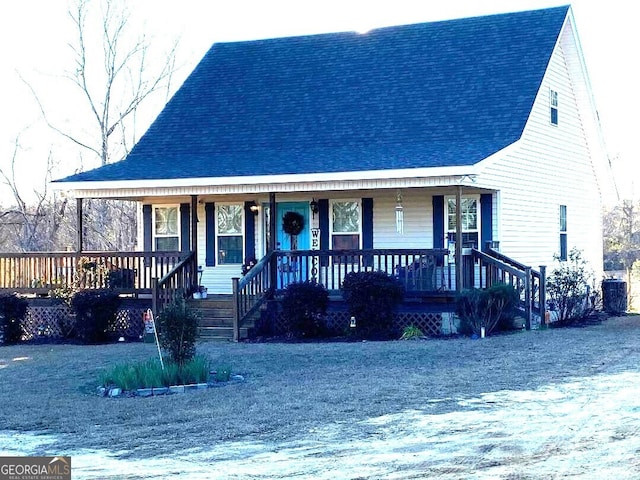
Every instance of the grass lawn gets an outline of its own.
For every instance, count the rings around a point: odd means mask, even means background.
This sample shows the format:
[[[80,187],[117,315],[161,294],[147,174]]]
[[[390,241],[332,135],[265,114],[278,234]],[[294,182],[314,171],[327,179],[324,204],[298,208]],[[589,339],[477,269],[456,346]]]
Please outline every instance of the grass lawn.
[[[503,391],[529,391],[605,374],[638,371],[640,359],[640,317],[627,316],[582,328],[553,329],[494,336],[479,341],[466,338],[432,340],[346,343],[266,344],[199,343],[197,353],[206,353],[218,364],[230,364],[234,372],[245,375],[245,382],[202,391],[147,398],[99,398],[95,393],[100,372],[120,361],[149,359],[156,353],[154,345],[141,343],[92,346],[66,345],[35,345],[0,347],[0,430],[55,434],[56,443],[35,454],[51,455],[86,448],[117,452],[119,456],[130,459],[170,456],[178,452],[203,452],[232,443],[244,442],[276,445],[310,439],[314,432],[339,424],[345,441],[366,438],[371,432],[371,419],[422,411],[432,415],[448,415],[461,412],[474,413],[473,399]]]

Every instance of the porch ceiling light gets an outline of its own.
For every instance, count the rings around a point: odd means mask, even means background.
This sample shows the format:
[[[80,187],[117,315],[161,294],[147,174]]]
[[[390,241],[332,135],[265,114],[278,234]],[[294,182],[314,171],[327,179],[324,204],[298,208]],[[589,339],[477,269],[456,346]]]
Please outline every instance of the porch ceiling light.
[[[251,211],[254,215],[257,215],[259,211],[259,207],[255,201],[251,201],[253,202],[250,202],[249,207]]]
[[[314,219],[315,217],[319,210],[318,202],[317,202],[314,197],[310,203],[310,208],[312,212],[313,216]]]

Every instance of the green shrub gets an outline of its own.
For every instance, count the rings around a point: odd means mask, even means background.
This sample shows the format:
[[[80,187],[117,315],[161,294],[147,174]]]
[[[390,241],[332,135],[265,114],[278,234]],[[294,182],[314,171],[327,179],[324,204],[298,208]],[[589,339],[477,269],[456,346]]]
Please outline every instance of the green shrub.
[[[501,321],[514,316],[519,302],[519,295],[516,289],[510,285],[502,283],[497,283],[487,289],[474,289],[466,290],[458,294],[456,298],[456,313],[460,321],[459,334],[475,334],[480,335],[483,326],[485,330],[485,335],[489,335]]]
[[[3,340],[3,344],[16,344],[22,340],[23,331],[23,327],[22,323],[26,315],[28,304],[27,300],[14,294],[0,294],[0,336]]]
[[[559,266],[547,277],[547,293],[552,310],[557,311],[557,323],[561,325],[567,325],[584,318],[594,310],[589,298],[589,284],[592,279],[592,275],[588,267],[588,262],[584,259],[580,250],[573,248],[568,255],[568,261],[560,262]],[[559,256],[554,258],[559,262]]]
[[[290,283],[285,289],[282,301],[282,306],[285,325],[288,334],[298,337],[312,338],[326,336],[328,332],[325,319],[329,301],[328,293],[324,286],[312,281]]]
[[[342,295],[347,303],[350,316],[355,317],[356,321],[355,334],[361,338],[378,339],[386,339],[394,337],[393,320],[397,307],[402,301],[404,297],[404,288],[398,280],[382,271],[364,271],[362,272],[351,272],[346,275],[342,287]]]
[[[196,350],[196,343],[198,332],[198,317],[195,311],[188,306],[184,299],[180,297],[165,308],[158,316],[158,332],[161,347],[170,357],[172,361],[178,364],[182,364],[190,360],[194,357]]]
[[[107,289],[100,289],[96,290],[80,290],[71,297],[71,305],[76,315],[76,320],[74,328],[75,335],[82,343],[93,344],[106,342],[109,338],[109,331],[113,329],[118,309],[121,304],[121,299],[117,292]]]
[[[400,340],[409,340],[420,339],[424,337],[423,332],[417,327],[413,325],[404,327]]]

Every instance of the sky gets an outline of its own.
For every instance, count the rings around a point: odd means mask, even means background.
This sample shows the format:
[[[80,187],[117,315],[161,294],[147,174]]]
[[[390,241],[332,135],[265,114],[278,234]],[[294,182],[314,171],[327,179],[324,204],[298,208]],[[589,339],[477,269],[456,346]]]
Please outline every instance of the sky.
[[[640,33],[637,27],[633,2],[618,0],[599,1],[589,0],[560,1],[550,0],[248,0],[128,0],[132,25],[160,46],[179,37],[180,43],[177,59],[180,67],[174,76],[174,86],[178,87],[214,42],[244,40],[340,31],[364,31],[378,27],[525,10],[571,4],[608,152],[620,198],[640,198],[640,185],[634,185],[634,177],[640,177],[640,145],[637,141],[638,123],[636,112],[640,111],[640,94],[636,64]],[[0,37],[2,48],[0,72],[3,87],[0,91],[0,168],[9,173],[16,138],[20,138],[20,149],[17,154],[16,173],[21,191],[27,196],[31,190],[43,188],[43,169],[50,151],[58,161],[54,179],[72,173],[81,165],[77,153],[68,142],[45,127],[38,105],[30,88],[35,90],[48,111],[56,112],[63,125],[71,120],[77,97],[69,96],[61,87],[61,78],[72,62],[69,46],[75,32],[68,16],[69,0],[11,0],[0,5]],[[137,122],[142,134],[168,99],[158,96],[147,117]],[[0,205],[10,203],[6,188],[0,187]],[[86,161],[81,164],[84,169],[96,166]]]

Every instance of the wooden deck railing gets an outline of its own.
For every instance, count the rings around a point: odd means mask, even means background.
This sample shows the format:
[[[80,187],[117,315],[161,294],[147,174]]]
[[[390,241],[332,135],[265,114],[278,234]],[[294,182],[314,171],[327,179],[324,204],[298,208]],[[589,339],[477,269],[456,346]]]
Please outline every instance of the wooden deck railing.
[[[415,291],[427,292],[448,289],[450,283],[443,273],[449,270],[454,271],[445,265],[445,257],[449,251],[445,249],[369,249],[365,250],[323,250],[275,251],[277,259],[276,265],[277,289],[285,288],[289,283],[308,280],[314,280],[330,291],[340,289],[346,275],[351,272],[368,271],[383,271],[398,278],[405,286],[408,292]]]
[[[8,290],[19,293],[47,294],[53,290],[74,285],[79,288],[90,289],[103,288],[109,286],[131,294],[152,293],[152,278],[162,278],[174,268],[184,258],[184,252],[58,252],[28,252],[26,253],[0,253],[0,290]]]
[[[158,280],[152,278],[152,310],[158,315],[168,305],[180,295],[185,296],[191,294],[193,289],[198,285],[197,272],[197,261],[194,253],[192,252],[175,266],[171,271]]]

